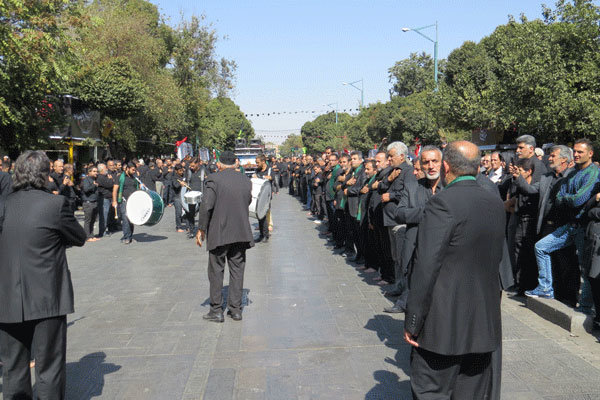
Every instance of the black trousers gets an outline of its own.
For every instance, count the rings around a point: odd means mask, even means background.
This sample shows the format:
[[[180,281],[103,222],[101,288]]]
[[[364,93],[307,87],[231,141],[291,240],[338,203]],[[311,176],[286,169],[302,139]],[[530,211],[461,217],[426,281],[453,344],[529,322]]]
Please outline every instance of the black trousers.
[[[345,219],[344,214],[344,210],[338,209],[336,208],[334,212],[333,218],[334,222],[331,228],[336,247],[340,247],[344,246],[345,241],[344,232]]]
[[[492,372],[491,353],[471,354],[448,356],[434,353],[424,349],[413,347],[411,354],[411,386],[414,400],[442,400],[489,399],[492,391]]]
[[[210,302],[211,312],[222,312],[222,304],[223,300],[222,295],[224,272],[226,260],[229,267],[229,285],[227,299],[227,307],[233,312],[242,312],[242,304],[243,282],[246,257],[246,243],[235,243],[217,247],[209,252],[208,275],[210,286]]]
[[[269,237],[269,225],[267,221],[267,217],[265,216],[264,218],[258,219],[258,221],[260,237]]]
[[[590,283],[592,295],[596,312],[595,322],[596,321],[600,321],[600,276],[596,278],[587,277]]]
[[[175,221],[176,229],[182,229],[183,231],[184,227],[182,220],[183,210],[183,206],[182,204],[179,196],[176,196],[173,200],[173,205],[175,209]]]
[[[355,226],[354,221],[356,221],[355,217],[351,216],[347,208],[344,212],[344,229],[341,231],[344,237],[345,249],[346,252],[355,253],[355,236],[354,238]]]
[[[384,226],[376,225],[374,227],[376,251],[378,259],[379,271],[382,279],[389,283],[395,283],[395,273],[394,262],[392,258],[390,238],[388,228]]]
[[[188,210],[189,210],[185,215],[184,217],[187,223],[187,229],[190,234],[196,234],[195,218],[196,212],[196,204],[188,204]]]
[[[66,347],[67,329],[66,316],[55,317],[9,324],[0,324],[0,358],[3,363],[3,377],[2,390],[4,399],[32,399],[32,389],[29,363],[33,352],[35,359],[35,370],[37,398],[42,399],[64,399],[66,384]]]
[[[94,238],[93,231],[94,225],[96,221],[98,214],[98,202],[91,202],[85,201],[87,202],[83,202],[84,220],[84,229],[88,238]]]
[[[530,217],[520,216],[516,228],[514,241],[515,247],[515,280],[519,288],[523,290],[531,290],[538,286],[538,270],[534,250],[535,241],[536,219]]]

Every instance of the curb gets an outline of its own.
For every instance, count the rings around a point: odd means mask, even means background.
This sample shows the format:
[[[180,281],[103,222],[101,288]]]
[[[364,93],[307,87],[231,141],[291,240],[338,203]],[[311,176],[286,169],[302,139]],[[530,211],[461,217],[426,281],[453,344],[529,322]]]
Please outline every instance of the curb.
[[[526,302],[527,308],[546,320],[555,324],[570,332],[574,337],[583,334],[591,333],[593,324],[593,316],[582,313],[554,299],[548,299],[528,297]]]

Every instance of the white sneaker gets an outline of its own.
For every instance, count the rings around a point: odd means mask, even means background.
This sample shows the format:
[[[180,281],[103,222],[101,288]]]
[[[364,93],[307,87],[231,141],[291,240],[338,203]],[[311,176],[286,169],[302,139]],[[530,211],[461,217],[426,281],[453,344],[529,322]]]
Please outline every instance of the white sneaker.
[[[315,220],[314,223],[316,224],[320,224],[318,225],[322,224],[322,221],[320,220]]]

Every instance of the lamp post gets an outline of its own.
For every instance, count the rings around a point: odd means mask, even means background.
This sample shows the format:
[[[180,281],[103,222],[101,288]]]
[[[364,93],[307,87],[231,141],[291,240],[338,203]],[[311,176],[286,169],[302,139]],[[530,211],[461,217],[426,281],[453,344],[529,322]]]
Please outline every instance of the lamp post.
[[[361,101],[360,105],[361,111],[364,106],[364,83],[363,79],[361,79],[356,81],[348,83],[346,82],[342,82],[343,85],[351,86],[358,90],[360,90],[361,94]],[[354,85],[359,82],[361,83],[361,87],[360,88]]]
[[[435,91],[439,90],[438,89],[438,56],[437,58],[438,50],[438,23],[436,20],[435,24],[425,26],[418,28],[411,28],[403,27],[402,30],[404,32],[413,31],[418,34],[430,41],[434,43],[434,73]],[[435,40],[422,33],[421,30],[425,29],[435,27],[436,33]]]
[[[332,108],[335,112],[335,123],[338,124],[338,103],[332,103],[328,104],[325,104],[325,106]],[[336,105],[335,106],[335,107],[332,106]]]

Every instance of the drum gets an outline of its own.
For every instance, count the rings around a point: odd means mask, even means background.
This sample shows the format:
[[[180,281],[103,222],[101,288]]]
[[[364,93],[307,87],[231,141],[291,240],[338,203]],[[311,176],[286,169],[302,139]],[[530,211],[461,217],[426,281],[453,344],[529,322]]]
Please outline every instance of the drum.
[[[131,194],[127,200],[126,209],[128,220],[135,225],[141,225],[152,226],[158,223],[162,218],[164,210],[164,204],[162,199],[158,193],[152,191],[138,190]]]
[[[187,204],[198,204],[201,202],[202,198],[202,192],[198,191],[189,191],[184,194],[184,202]]]
[[[270,207],[271,195],[271,185],[269,181],[264,179],[258,178],[251,178],[252,186],[252,200],[249,206],[249,214],[251,218],[261,219],[265,217]]]

